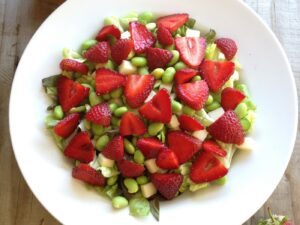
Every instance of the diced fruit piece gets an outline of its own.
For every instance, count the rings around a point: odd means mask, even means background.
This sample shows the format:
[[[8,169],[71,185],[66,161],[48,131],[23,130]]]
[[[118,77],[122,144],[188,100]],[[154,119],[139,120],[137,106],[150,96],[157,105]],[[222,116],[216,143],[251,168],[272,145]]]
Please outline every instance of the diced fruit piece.
[[[215,142],[216,141],[211,140],[207,140],[203,142],[202,146],[204,150],[204,151],[209,152],[216,155],[223,157],[225,157],[227,154],[227,152],[221,148],[222,147]]]
[[[117,163],[118,168],[120,171],[123,177],[137,177],[143,175],[145,168],[141,165],[134,162],[123,159]]]
[[[202,141],[204,141],[206,138],[208,134],[208,133],[204,128],[203,130],[199,130],[192,133],[192,136]]]
[[[174,41],[171,33],[167,28],[163,26],[159,26],[157,30],[157,38],[160,44],[165,45],[172,45]]]
[[[183,175],[174,173],[170,174],[165,174],[153,173],[155,174],[151,174],[151,180],[154,185],[162,196],[169,200],[173,199],[176,195],[183,181]]]
[[[194,162],[191,168],[190,177],[190,178],[194,183],[198,183],[209,182],[215,180],[224,176],[228,173],[228,169],[212,154],[208,152],[204,151],[200,153],[200,154]]]
[[[220,50],[225,56],[227,60],[231,60],[236,54],[238,49],[236,44],[235,41],[229,38],[220,38],[215,41],[215,42],[217,46]]]
[[[188,20],[189,19],[189,15],[185,13],[180,13],[182,14],[174,14],[166,16],[161,17],[156,20],[156,22],[159,28],[161,26],[167,28],[170,32],[174,32],[179,28],[185,24]]]
[[[189,132],[193,132],[199,130],[203,130],[204,128],[199,121],[192,117],[184,114],[181,114],[178,119],[180,123],[180,127],[181,129]]]
[[[190,81],[198,72],[198,71],[193,69],[187,68],[183,68],[185,69],[181,69],[176,72],[175,76],[175,80],[176,84],[182,84]]]
[[[74,132],[78,125],[80,120],[80,114],[78,113],[72,113],[67,116],[57,124],[54,128],[54,130],[55,134],[61,137],[66,138],[68,137]]]
[[[179,163],[176,155],[172,150],[166,149],[161,151],[160,151],[158,155],[156,160],[156,164],[162,169],[177,169],[179,167]]]
[[[105,157],[101,152],[98,156],[97,160],[101,166],[106,167],[112,168],[114,166],[115,162],[115,161],[110,159],[106,157]]]
[[[122,136],[137,135],[141,135],[145,133],[146,133],[146,127],[144,123],[140,117],[136,115],[131,112],[125,112],[127,113],[123,114],[120,125],[120,133]]]
[[[140,186],[142,194],[145,198],[148,198],[152,196],[157,193],[157,189],[156,188],[152,182],[151,182],[141,185]]]
[[[221,104],[225,111],[230,110],[234,110],[238,104],[244,100],[246,96],[240,91],[236,89],[228,87],[223,90],[221,96]]]
[[[122,61],[127,59],[128,57],[128,56],[133,49],[133,44],[132,40],[128,39],[119,39],[111,48],[111,56],[115,63],[119,65],[123,62]]]
[[[224,113],[222,117],[221,117],[208,127],[207,130],[213,138],[214,138],[221,141],[226,143],[230,143],[239,145],[243,143],[244,141],[244,136],[243,129],[238,118],[234,112],[230,110]]]
[[[99,42],[99,43],[94,46],[93,46],[87,50],[84,54],[84,57],[89,61],[95,63],[105,63],[108,61],[110,52],[110,47],[108,42]]]
[[[148,171],[151,173],[155,173],[159,171],[160,171],[160,169],[157,165],[156,163],[156,159],[152,158],[153,159],[149,159],[144,162],[145,166],[146,166]]]
[[[89,70],[87,66],[85,64],[72,59],[63,59],[60,63],[60,68],[65,71],[73,72],[77,72],[83,74],[87,74]]]
[[[150,70],[153,70],[157,68],[165,68],[171,60],[173,56],[173,54],[169,51],[164,49],[158,48],[148,48],[147,51],[147,59],[148,65]]]
[[[166,148],[166,146],[156,138],[148,137],[150,138],[140,138],[137,142],[137,148],[140,149],[146,159],[155,158],[157,157],[158,153],[162,150]]]
[[[85,164],[81,163],[72,170],[72,176],[75,178],[85,182],[92,185],[99,186],[105,186],[106,182],[106,180],[104,176],[99,172],[94,169],[87,164]]]
[[[84,163],[88,163],[92,161],[94,159],[95,153],[93,145],[87,132],[81,132],[79,133],[73,137],[68,145],[65,149],[64,151],[64,155],[72,159],[74,159]]]
[[[86,112],[85,119],[96,124],[101,125],[105,127],[109,126],[111,122],[112,114],[107,103],[100,103],[100,104],[93,106],[87,113]]]
[[[123,137],[121,136],[115,136],[106,146],[102,152],[103,155],[108,158],[112,160],[116,160],[117,161],[122,159],[124,155],[124,144]]]
[[[137,73],[137,67],[134,66],[131,62],[127,60],[123,60],[120,66],[119,67],[119,73],[126,75],[134,74]]]
[[[119,29],[116,26],[112,25],[106,25],[108,26],[104,26],[98,33],[96,37],[96,40],[100,41],[109,40],[109,37],[113,36],[114,37],[118,39],[121,37],[121,33]]]

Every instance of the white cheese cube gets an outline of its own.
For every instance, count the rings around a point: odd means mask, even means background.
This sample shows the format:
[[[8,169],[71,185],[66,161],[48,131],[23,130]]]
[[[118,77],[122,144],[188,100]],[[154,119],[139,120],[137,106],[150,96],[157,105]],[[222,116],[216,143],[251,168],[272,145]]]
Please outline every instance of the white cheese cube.
[[[157,166],[156,161],[156,159],[148,159],[150,160],[146,160],[145,163],[144,161],[145,165],[150,173],[154,173],[159,171],[161,169]]]
[[[195,30],[193,29],[187,28],[186,33],[186,37],[200,37],[200,31],[199,30]]]
[[[126,31],[121,34],[121,39],[128,39],[132,36],[131,35],[129,31]]]
[[[208,134],[208,132],[204,129],[205,130],[194,131],[192,134],[192,136],[202,141],[204,141]]]
[[[112,167],[114,166],[114,162],[116,161],[106,158],[103,154],[99,154],[98,156],[98,160],[97,158],[99,164],[104,167]]]
[[[179,130],[180,123],[179,122],[176,116],[174,115],[172,115],[170,123],[168,125],[169,128],[175,130]]]
[[[208,113],[208,116],[215,121],[219,118],[224,114],[224,111],[222,107],[220,107]]]
[[[142,194],[145,198],[148,198],[154,195],[155,193],[156,195],[157,190],[153,183],[151,182],[148,183],[140,186]]]
[[[254,149],[256,146],[256,142],[252,139],[254,138],[249,137],[245,137],[244,142],[243,144],[239,145],[237,145],[237,148],[241,150],[249,151]]]
[[[119,73],[126,75],[133,74],[137,73],[137,68],[129,61],[125,60],[124,59],[119,67]]]

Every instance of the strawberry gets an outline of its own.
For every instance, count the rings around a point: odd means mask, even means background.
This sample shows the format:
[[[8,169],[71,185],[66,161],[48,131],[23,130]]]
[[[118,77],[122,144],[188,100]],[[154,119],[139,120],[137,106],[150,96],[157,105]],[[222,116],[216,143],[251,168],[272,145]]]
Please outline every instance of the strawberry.
[[[67,146],[64,151],[64,155],[72,159],[79,160],[80,162],[87,163],[91,162],[94,158],[95,154],[94,147],[87,132],[80,132],[73,137],[70,142]]]
[[[172,150],[166,149],[161,151],[160,151],[157,157],[156,162],[157,166],[161,168],[162,169],[177,169],[179,167],[179,163],[178,159],[176,155]]]
[[[212,140],[207,140],[203,142],[202,147],[204,151],[209,152],[218,156],[225,157],[227,154],[227,152],[220,147],[220,145],[214,141]]]
[[[166,28],[171,32],[175,32],[176,30],[182,26],[188,21],[189,17],[189,15],[185,13],[180,13],[182,14],[174,14],[166,16],[161,17],[156,20],[157,25],[158,27],[162,26]]]
[[[234,59],[233,58],[236,54],[238,49],[236,44],[235,41],[229,38],[220,38],[216,40],[215,43],[220,50],[225,56],[226,59],[230,61],[230,60]]]
[[[157,92],[157,93],[152,99],[152,100],[146,103],[139,109],[139,113],[145,118],[151,121],[157,122],[168,123],[170,122],[172,115],[171,99],[169,94],[166,89],[162,89]]]
[[[173,56],[173,54],[169,51],[164,49],[158,48],[148,48],[147,51],[147,59],[148,65],[150,70],[154,70],[156,68],[165,68],[171,60]]]
[[[177,37],[179,38],[175,38],[175,45],[180,54],[180,58],[184,63],[193,68],[197,68],[201,63],[204,58],[206,46],[206,41],[204,38],[192,37]]]
[[[144,123],[140,117],[136,115],[131,112],[127,112],[122,116],[120,124],[120,133],[122,136],[137,135],[143,135],[145,132],[146,134],[146,127]]]
[[[96,75],[95,79],[96,83],[96,91],[97,95],[102,95],[110,92],[118,88],[123,86],[125,84],[126,78],[125,76],[118,73],[114,71],[107,69],[102,68],[97,70],[96,71]]]
[[[137,147],[143,154],[146,159],[156,158],[159,152],[162,150],[167,148],[165,145],[156,138],[148,137],[144,138],[140,138],[137,142]]]
[[[199,121],[194,118],[184,114],[183,114],[178,117],[178,119],[180,124],[180,128],[183,130],[190,132],[193,132],[199,130],[203,130],[204,128]]]
[[[106,63],[108,60],[109,59],[110,47],[108,42],[99,42],[99,43],[94,46],[93,46],[90,48],[83,54],[86,59],[91,62],[96,63]]]
[[[125,90],[124,92],[127,104],[132,108],[137,108],[141,106],[144,102],[152,90],[155,82],[155,78],[151,75],[142,75],[144,76],[138,75],[128,75],[127,78],[125,86]]]
[[[55,134],[61,137],[66,138],[72,134],[74,132],[78,125],[80,120],[80,114],[78,113],[73,113],[68,115],[55,126],[54,129]]]
[[[86,87],[70,79],[65,76],[60,76],[57,83],[57,89],[58,101],[60,105],[61,105],[64,112],[67,112],[72,108],[77,106],[88,96],[89,92],[89,88]]]
[[[199,154],[199,155],[193,163],[191,169],[190,175],[190,179],[195,183],[199,183],[208,182],[218,179],[224,176],[228,173],[228,169],[220,162],[221,161],[212,154],[208,152],[204,151]]]
[[[102,152],[103,155],[108,158],[112,160],[114,160],[118,161],[122,159],[124,155],[124,144],[123,137],[121,136],[115,136],[106,146]]]
[[[226,111],[223,115],[207,128],[207,130],[213,138],[214,138],[221,141],[226,143],[230,143],[239,145],[243,143],[244,141],[244,136],[243,129],[239,120],[235,113],[233,111],[229,110],[230,111]]]
[[[85,118],[86,120],[102,126],[107,127],[109,126],[111,122],[112,114],[107,103],[101,103],[94,106],[86,113]]]
[[[230,110],[234,110],[237,106],[238,104],[244,100],[246,96],[240,91],[233,88],[228,87],[223,90],[221,94],[221,104],[225,111]]]
[[[198,110],[202,109],[204,105],[208,98],[209,92],[209,90],[206,82],[202,80],[201,81],[197,81],[190,83],[186,83],[177,85],[176,90],[176,94],[179,99],[184,103],[192,108],[196,110]]]
[[[85,182],[92,185],[99,186],[105,186],[106,182],[106,180],[104,176],[99,172],[94,169],[87,164],[85,164],[81,163],[72,170],[72,176],[75,178]]]
[[[96,37],[96,40],[101,41],[109,40],[109,37],[113,36],[114,37],[117,39],[120,39],[121,35],[121,32],[120,31],[116,26],[112,25],[106,25],[108,26],[104,26],[98,33]]]
[[[176,84],[182,84],[190,81],[198,72],[198,71],[193,69],[187,68],[183,68],[185,69],[181,69],[176,72],[175,76],[175,80]]]
[[[269,207],[267,208],[269,217],[268,219],[260,219],[257,224],[258,225],[293,225],[293,223],[289,220],[287,216],[273,214],[270,208]]]
[[[131,37],[133,41],[134,47],[134,51],[139,54],[143,53],[147,50],[146,49],[153,46],[156,40],[155,36],[146,28],[146,26],[136,21],[132,21],[134,22],[130,22],[129,26]]]
[[[60,63],[60,68],[65,71],[76,72],[83,74],[87,74],[89,70],[87,66],[85,64],[72,59],[63,59]]]
[[[191,159],[195,153],[196,153],[200,150],[202,142],[198,139],[194,137],[180,131],[174,131],[168,133],[167,139],[169,147],[176,155],[180,164],[184,163]]]
[[[202,78],[206,81],[209,87],[212,92],[218,92],[220,88],[221,88],[234,72],[235,66],[236,65],[232,62],[224,61],[224,62],[208,60],[204,60],[200,67],[199,67]]]
[[[183,175],[175,173],[168,173],[164,174],[156,173],[152,173],[150,179],[151,177],[151,181],[157,189],[162,196],[168,200],[170,200],[174,198],[179,190],[180,187],[183,181]]]
[[[171,33],[167,28],[163,26],[159,26],[157,30],[157,38],[160,44],[165,45],[172,45],[174,41]]]
[[[144,166],[141,165],[134,162],[123,159],[123,160],[117,162],[117,166],[123,177],[137,177],[143,175],[143,174],[145,170]]]
[[[119,39],[111,48],[111,56],[115,63],[119,65],[121,64],[123,60],[126,60],[128,56],[133,49],[133,44],[132,40],[128,39]]]

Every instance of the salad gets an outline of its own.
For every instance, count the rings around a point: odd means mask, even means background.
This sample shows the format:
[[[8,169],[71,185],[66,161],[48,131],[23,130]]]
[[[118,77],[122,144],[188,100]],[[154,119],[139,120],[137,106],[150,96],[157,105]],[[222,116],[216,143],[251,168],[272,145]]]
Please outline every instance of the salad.
[[[251,99],[246,85],[240,82],[242,67],[236,56],[238,48],[234,40],[226,37],[217,38],[214,30],[203,33],[194,27],[196,22],[185,13],[175,14],[155,18],[151,12],[137,13],[133,12],[120,18],[114,16],[105,18],[104,25],[95,37],[83,43],[79,51],[63,49],[63,58],[60,63],[61,74],[42,79],[47,95],[53,99],[53,104],[48,107],[49,114],[46,118],[45,122],[57,145],[66,157],[70,158],[74,164],[72,175],[75,179],[81,180],[101,194],[111,199],[112,206],[117,209],[129,206],[130,214],[134,216],[146,216],[151,212],[159,221],[159,201],[170,200],[188,191],[195,191],[215,185],[222,185],[226,183],[228,173],[234,153],[238,150],[250,150],[253,146],[253,140],[246,136],[253,128],[256,108]]]

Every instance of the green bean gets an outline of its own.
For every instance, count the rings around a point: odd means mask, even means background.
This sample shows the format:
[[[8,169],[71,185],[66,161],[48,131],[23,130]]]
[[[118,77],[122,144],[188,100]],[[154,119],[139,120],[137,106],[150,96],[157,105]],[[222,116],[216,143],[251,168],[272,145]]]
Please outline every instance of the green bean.
[[[217,109],[221,107],[220,103],[219,103],[215,101],[213,102],[209,105],[205,107],[207,108],[205,108],[207,112],[210,112]]]
[[[151,31],[154,31],[156,27],[156,23],[147,23],[146,26],[147,29]]]
[[[125,180],[124,178],[124,184],[127,189],[129,193],[136,193],[138,191],[139,187],[137,183],[134,179],[130,178],[126,178]]]
[[[62,119],[63,119],[64,115],[62,108],[60,105],[56,105],[58,106],[55,106],[53,113],[54,117],[59,120]]]
[[[81,46],[82,50],[87,50],[98,43],[97,40],[91,39],[87,40],[81,44],[83,45]]]
[[[102,94],[102,98],[107,101],[108,100],[110,100],[110,94],[108,93],[103,95]]]
[[[110,96],[115,99],[118,98],[120,98],[121,97],[123,93],[123,89],[121,88],[117,88],[119,89],[116,89],[111,92],[110,91]]]
[[[135,152],[135,147],[134,146],[129,140],[125,138],[124,141],[124,145],[126,152],[130,154],[134,154]]]
[[[136,178],[137,183],[140,185],[142,185],[148,183],[149,181],[148,177],[144,176],[140,176]]]
[[[133,57],[131,60],[131,62],[134,66],[139,67],[143,67],[147,65],[147,59],[143,57]]]
[[[91,128],[91,122],[85,119],[84,118],[83,123],[85,130],[90,130]]]
[[[144,24],[145,24],[149,23],[153,21],[153,13],[148,11],[149,12],[144,12],[139,15],[138,17],[138,21]]]
[[[99,96],[97,96],[96,92],[91,92],[89,95],[89,101],[92,107],[93,106],[94,106],[101,103],[102,101],[101,97]]]
[[[168,84],[172,83],[175,75],[176,71],[174,67],[168,67],[165,71],[162,76],[162,82],[166,84]]]
[[[101,135],[105,132],[105,130],[103,126],[93,123],[92,122],[91,129],[92,127],[92,132],[96,135],[100,136]]]
[[[242,103],[239,104],[234,111],[235,111],[236,115],[241,119],[245,117],[246,116],[248,112],[248,108],[246,104],[242,102]]]
[[[104,135],[100,137],[99,137],[95,144],[96,149],[100,151],[107,145],[110,139],[109,139],[108,135]]]
[[[201,76],[197,75],[195,76],[194,76],[192,80],[193,82],[198,81],[202,80],[201,79]]]
[[[156,79],[161,79],[163,75],[164,71],[165,70],[161,68],[158,68],[154,69],[151,73],[155,78]]]
[[[150,136],[155,136],[164,128],[164,124],[162,123],[151,123],[148,127],[148,132]]]
[[[171,52],[173,56],[171,60],[168,65],[171,66],[172,66],[178,62],[180,55],[178,51],[176,50],[171,50]]]
[[[114,185],[117,181],[118,179],[118,175],[110,177],[107,179],[107,184],[110,186]]]
[[[206,100],[205,106],[207,106],[213,103],[214,100],[212,95],[209,95],[207,101]]]
[[[187,65],[180,61],[178,62],[174,65],[174,67],[176,70],[177,71],[181,69],[187,68]]]
[[[134,161],[140,164],[143,164],[145,159],[143,154],[140,150],[136,150],[138,151],[135,151],[134,156]]]
[[[114,115],[117,117],[121,117],[124,113],[128,112],[128,108],[125,106],[123,106],[118,108],[114,111]]]
[[[182,111],[182,107],[183,107],[181,103],[174,100],[172,100],[172,109],[173,113],[178,113]]]
[[[139,68],[138,69],[138,74],[141,75],[148,75],[149,74],[148,67],[141,67]]]
[[[113,112],[118,108],[117,104],[115,103],[110,103],[109,106],[110,111]]]
[[[165,49],[170,51],[175,50],[175,45],[173,44],[166,46]],[[174,64],[175,64],[175,63],[174,62]]]
[[[195,114],[195,110],[190,107],[186,105],[184,105],[182,109],[183,114],[190,115],[188,116],[193,116]]]
[[[117,118],[113,116],[111,122],[113,126],[118,127],[120,126],[120,119]]]
[[[250,129],[251,125],[251,124],[248,119],[244,118],[240,120],[240,122],[244,131],[248,131]]]
[[[112,201],[112,205],[114,208],[119,209],[124,208],[128,206],[128,201],[125,197],[121,196],[117,196],[113,198]]]

